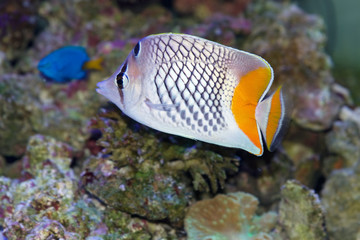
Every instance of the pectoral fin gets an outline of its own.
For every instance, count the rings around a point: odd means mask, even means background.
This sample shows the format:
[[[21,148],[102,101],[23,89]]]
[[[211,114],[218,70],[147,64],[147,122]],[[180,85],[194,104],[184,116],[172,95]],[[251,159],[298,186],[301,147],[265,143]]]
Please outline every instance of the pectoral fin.
[[[176,107],[179,105],[169,104],[156,104],[152,103],[149,99],[146,99],[145,102],[148,107],[154,109],[154,110],[165,111],[169,111],[176,110]]]

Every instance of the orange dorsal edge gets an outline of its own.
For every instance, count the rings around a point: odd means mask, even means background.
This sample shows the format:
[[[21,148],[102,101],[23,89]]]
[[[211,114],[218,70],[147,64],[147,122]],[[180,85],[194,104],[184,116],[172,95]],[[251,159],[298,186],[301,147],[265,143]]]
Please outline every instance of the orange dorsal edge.
[[[263,149],[260,135],[255,117],[255,110],[258,103],[264,92],[268,87],[272,78],[272,73],[270,67],[260,67],[247,73],[241,77],[239,82],[234,91],[234,94],[232,100],[231,109],[235,119],[238,126],[245,134],[254,145],[260,149],[260,151],[258,155],[262,155]]]

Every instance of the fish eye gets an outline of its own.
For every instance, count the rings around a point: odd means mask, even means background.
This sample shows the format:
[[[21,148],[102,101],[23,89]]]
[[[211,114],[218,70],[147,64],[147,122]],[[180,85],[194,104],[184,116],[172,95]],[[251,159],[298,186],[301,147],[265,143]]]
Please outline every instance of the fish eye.
[[[115,83],[119,89],[123,89],[128,85],[129,81],[129,79],[126,73],[120,72],[117,76],[115,82]]]
[[[135,58],[136,57],[137,57],[140,51],[140,42],[138,42],[134,48],[133,52],[134,51]]]

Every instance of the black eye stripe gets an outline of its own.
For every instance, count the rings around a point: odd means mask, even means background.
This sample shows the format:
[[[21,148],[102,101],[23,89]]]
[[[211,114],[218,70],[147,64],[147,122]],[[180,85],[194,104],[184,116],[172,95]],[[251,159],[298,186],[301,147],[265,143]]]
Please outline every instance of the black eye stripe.
[[[137,56],[138,56],[138,55],[140,51],[140,42],[138,42],[134,48],[134,55]]]
[[[124,87],[124,77],[127,78],[127,73],[126,75],[127,69],[127,62],[126,60],[122,67],[119,73],[116,77],[116,85],[117,85],[119,89],[123,89]],[[125,85],[127,81],[125,79]]]
[[[127,62],[125,62],[120,72],[123,73],[125,73],[127,70]]]

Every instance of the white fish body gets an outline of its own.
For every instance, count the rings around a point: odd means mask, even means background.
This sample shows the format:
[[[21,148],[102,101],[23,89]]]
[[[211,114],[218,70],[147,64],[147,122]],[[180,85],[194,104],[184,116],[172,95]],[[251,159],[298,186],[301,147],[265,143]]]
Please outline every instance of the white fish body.
[[[286,118],[284,99],[280,88],[272,95],[264,100],[273,80],[273,71],[270,65],[262,58],[253,54],[224,46],[214,42],[190,35],[170,34],[151,35],[139,41],[125,61],[109,79],[99,83],[97,91],[114,103],[127,115],[137,121],[152,128],[168,133],[228,147],[240,148],[259,156],[263,153],[262,133],[270,151],[274,147]]]

